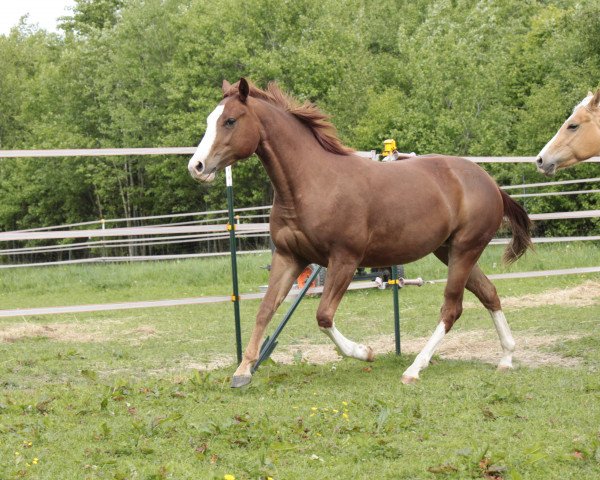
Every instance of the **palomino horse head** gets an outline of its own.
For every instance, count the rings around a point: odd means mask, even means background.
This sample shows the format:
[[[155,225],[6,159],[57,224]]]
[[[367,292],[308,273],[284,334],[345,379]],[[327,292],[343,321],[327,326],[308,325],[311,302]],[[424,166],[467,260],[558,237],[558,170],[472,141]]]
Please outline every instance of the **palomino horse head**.
[[[554,175],[558,169],[565,168],[590,158],[600,152],[600,88],[594,95],[591,91],[574,109],[572,115],[568,118],[555,135],[540,152],[536,160],[538,171],[547,175]]]
[[[224,79],[222,87],[224,98],[207,118],[207,126],[206,131],[196,151],[188,164],[188,169],[192,177],[197,181],[210,182],[214,180],[216,172],[242,159],[250,157],[257,149],[260,138],[259,125],[257,119],[248,106],[250,89],[248,82],[242,77],[237,85],[232,85]],[[232,93],[236,86],[237,91]]]

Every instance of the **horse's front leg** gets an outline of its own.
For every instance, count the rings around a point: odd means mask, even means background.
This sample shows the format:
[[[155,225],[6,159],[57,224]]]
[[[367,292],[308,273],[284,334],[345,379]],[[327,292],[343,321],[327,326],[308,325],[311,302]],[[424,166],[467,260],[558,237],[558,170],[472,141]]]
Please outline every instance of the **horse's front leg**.
[[[358,263],[346,257],[338,259],[332,258],[328,265],[327,272],[323,294],[317,312],[317,318],[318,324],[322,332],[326,334],[334,343],[343,355],[346,356],[366,361],[373,361],[374,357],[372,349],[364,345],[353,342],[342,335],[337,329],[333,320],[336,311],[342,298],[354,276]]]
[[[308,264],[292,256],[282,255],[276,250],[273,256],[267,292],[260,305],[256,319],[256,323],[241,362],[233,376],[231,386],[235,388],[243,386],[251,382],[251,368],[258,358],[260,345],[266,328],[278,307],[286,297],[295,280]]]

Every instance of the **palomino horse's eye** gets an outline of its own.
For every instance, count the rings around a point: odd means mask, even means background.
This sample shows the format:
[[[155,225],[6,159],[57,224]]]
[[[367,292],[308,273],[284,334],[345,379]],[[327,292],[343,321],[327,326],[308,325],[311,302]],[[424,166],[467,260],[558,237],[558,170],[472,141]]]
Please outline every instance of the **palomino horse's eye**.
[[[230,127],[234,125],[236,123],[236,119],[234,118],[228,118],[225,123],[225,125]]]
[[[579,125],[577,124],[569,124],[567,128],[569,130],[573,131],[578,129]]]

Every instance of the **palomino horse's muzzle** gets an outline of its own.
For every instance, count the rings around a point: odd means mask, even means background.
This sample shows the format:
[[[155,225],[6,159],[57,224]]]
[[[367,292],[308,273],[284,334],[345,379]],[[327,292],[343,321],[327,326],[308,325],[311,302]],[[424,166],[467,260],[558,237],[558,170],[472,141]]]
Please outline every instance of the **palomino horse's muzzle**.
[[[544,162],[544,159],[539,155],[536,160],[536,165],[538,172],[539,172],[547,176],[553,176],[556,172],[557,167],[556,163],[552,162]]]

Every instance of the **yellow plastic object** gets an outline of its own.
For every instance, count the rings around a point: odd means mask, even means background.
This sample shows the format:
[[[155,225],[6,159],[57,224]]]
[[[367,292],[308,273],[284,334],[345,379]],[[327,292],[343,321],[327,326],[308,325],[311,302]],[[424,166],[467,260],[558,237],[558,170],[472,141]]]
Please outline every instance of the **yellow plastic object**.
[[[384,140],[383,145],[384,143],[384,148],[382,152],[382,156],[387,156],[391,154],[397,148],[396,143],[394,139],[386,139],[388,140]]]

